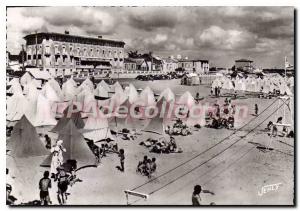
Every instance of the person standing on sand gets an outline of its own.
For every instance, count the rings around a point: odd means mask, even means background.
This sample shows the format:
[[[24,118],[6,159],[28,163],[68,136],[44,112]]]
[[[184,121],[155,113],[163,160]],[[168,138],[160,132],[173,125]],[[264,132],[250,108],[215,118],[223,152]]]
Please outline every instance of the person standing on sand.
[[[66,149],[62,146],[63,140],[58,140],[56,144],[52,149],[51,147],[52,156],[53,154],[52,158],[50,170],[51,175],[52,179],[57,173],[57,167],[61,166],[63,163],[63,155],[62,153],[63,151],[66,152]]]
[[[124,172],[125,169],[124,168],[125,155],[124,154],[124,149],[120,149],[119,153],[118,157],[119,155],[120,161],[120,171],[123,172]]]
[[[47,205],[51,204],[49,193],[49,188],[51,188],[51,179],[49,179],[49,171],[45,171],[43,175],[43,178],[39,180],[40,197],[41,205]]]
[[[258,106],[259,105],[255,104],[255,115],[258,116]]]

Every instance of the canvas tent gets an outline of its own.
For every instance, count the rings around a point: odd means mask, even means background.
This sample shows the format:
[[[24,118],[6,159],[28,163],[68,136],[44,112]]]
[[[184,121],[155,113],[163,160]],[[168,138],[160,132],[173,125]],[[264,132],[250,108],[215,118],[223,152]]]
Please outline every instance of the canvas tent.
[[[99,84],[98,85],[94,91],[94,95],[103,99],[108,99],[109,97],[109,95],[108,90],[103,87]]]
[[[96,142],[107,138],[114,139],[112,135],[108,124],[108,120],[105,118],[104,114],[99,114],[101,115],[97,115],[97,117],[93,117],[92,115],[88,116],[83,131],[83,136],[88,139],[90,139]]]
[[[78,163],[85,164],[94,164],[95,162],[95,157],[92,152],[89,148],[81,133],[78,130],[75,125],[72,121],[68,121],[68,123],[62,129],[58,131],[59,136],[58,137],[59,140],[63,140],[63,146],[66,150],[67,151],[63,153],[64,162],[70,159],[75,159]],[[44,161],[40,166],[49,167],[51,162],[52,154],[50,154]]]
[[[35,128],[34,127],[29,121],[26,117],[27,116],[23,115],[19,122],[14,126],[11,137],[8,141],[7,148],[9,150],[11,150],[10,155],[17,158],[22,158],[26,157],[39,156],[46,155],[49,153],[48,152],[44,146],[39,138]]]
[[[68,101],[73,99],[77,93],[77,89],[75,81],[71,78],[63,84],[62,89],[63,96],[65,101]]]
[[[178,100],[177,102],[176,100],[176,104],[180,105],[184,105],[188,107],[188,108],[192,107],[195,103],[194,97],[193,97],[189,91],[186,92],[181,96],[180,97]]]
[[[100,86],[104,88],[107,92],[111,92],[111,89],[109,85],[103,80],[101,80],[100,83],[99,82],[97,86]]]
[[[187,85],[191,86],[196,85],[200,85],[200,80],[199,76],[195,73],[191,73],[184,75],[181,80],[181,84],[183,85]]]
[[[135,87],[133,86],[135,85],[129,84],[128,88],[127,86],[126,88],[124,92],[124,93],[128,98],[128,99],[131,104],[135,103],[138,99],[138,95],[139,96],[137,91]]]
[[[117,81],[116,83],[112,85],[111,90],[113,92],[122,94],[123,93],[123,89],[119,82]]]
[[[24,96],[22,93],[16,93],[7,99],[7,106],[6,119],[10,121],[16,121],[21,119],[21,118],[25,113],[28,106],[28,101]]]
[[[146,107],[148,106],[152,106],[156,104],[156,100],[155,99],[154,94],[150,87],[147,86],[145,89],[143,89],[139,97],[138,101],[139,105],[141,105]]]

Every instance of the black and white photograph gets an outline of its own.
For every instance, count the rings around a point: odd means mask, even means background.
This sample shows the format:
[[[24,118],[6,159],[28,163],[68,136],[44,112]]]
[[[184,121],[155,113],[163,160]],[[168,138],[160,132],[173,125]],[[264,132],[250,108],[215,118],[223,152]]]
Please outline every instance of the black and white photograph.
[[[258,206],[296,206],[296,184],[295,115],[296,111],[295,90],[296,55],[295,42],[296,8],[291,6],[39,6],[11,6],[6,6],[6,109],[5,113],[6,119],[6,206],[55,206],[85,205],[108,206]]]

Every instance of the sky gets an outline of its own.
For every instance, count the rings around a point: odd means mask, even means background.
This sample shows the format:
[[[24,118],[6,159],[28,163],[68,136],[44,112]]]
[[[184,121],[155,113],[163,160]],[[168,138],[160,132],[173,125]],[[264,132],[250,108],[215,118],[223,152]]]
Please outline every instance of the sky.
[[[19,7],[9,8],[7,10],[7,50],[15,55],[20,52],[21,44],[25,44],[24,36],[35,31],[42,32],[55,32],[62,33],[66,30],[75,35],[85,35],[94,36],[101,35],[105,38],[110,39],[122,40],[126,43],[125,47],[126,51],[135,50],[142,52],[149,52],[164,57],[181,55],[183,58],[187,57],[191,59],[209,59],[210,66],[225,67],[232,67],[236,59],[244,58],[253,60],[256,68],[284,68],[284,57],[287,56],[289,63],[294,64],[294,7],[288,7]]]

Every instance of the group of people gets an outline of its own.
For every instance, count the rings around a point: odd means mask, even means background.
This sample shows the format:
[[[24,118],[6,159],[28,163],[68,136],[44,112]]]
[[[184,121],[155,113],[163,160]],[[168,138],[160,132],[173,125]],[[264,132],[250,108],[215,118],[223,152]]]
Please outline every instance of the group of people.
[[[225,98],[225,99],[222,111],[219,104],[215,104],[215,108],[213,112],[209,112],[208,117],[208,122],[207,126],[213,128],[217,129],[225,127],[226,128],[233,128],[234,126],[235,119],[234,118],[235,110],[235,106],[231,104],[231,99]]]
[[[270,131],[270,135],[271,137],[282,136],[280,137],[294,138],[294,134],[293,130],[291,130],[289,131],[287,126],[282,125],[282,129],[280,132],[278,129],[278,125],[282,124],[283,117],[279,117],[276,122],[276,124],[275,124],[271,121],[268,122],[266,129],[268,131]],[[281,134],[278,133],[281,132]]]
[[[95,144],[93,140],[88,140],[87,142],[89,147],[95,156],[95,163],[98,167],[99,164],[101,164],[101,160],[102,158],[107,156],[107,153],[117,153],[118,151],[118,144],[113,142],[114,141],[107,141],[99,146]]]
[[[172,135],[181,135],[186,136],[192,134],[192,133],[189,127],[186,124],[185,125],[181,119],[176,119],[176,121],[172,126],[168,125],[165,131],[167,134]]]
[[[151,178],[153,174],[154,173],[155,173],[157,167],[156,162],[156,158],[153,158],[151,159],[146,156],[144,156],[144,159],[138,163],[138,164],[136,172],[148,177],[149,178]]]

